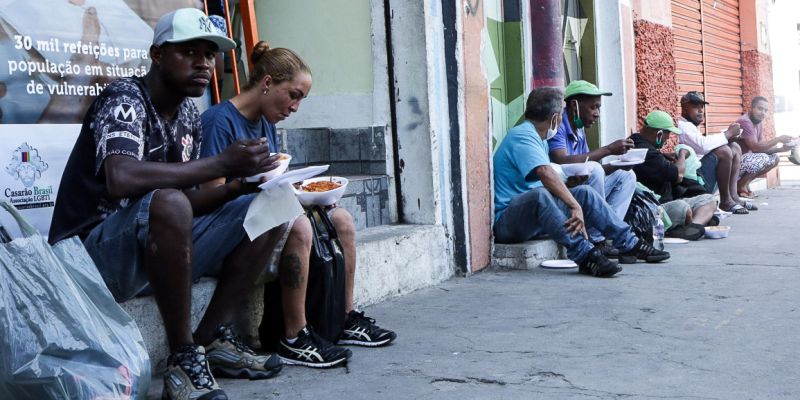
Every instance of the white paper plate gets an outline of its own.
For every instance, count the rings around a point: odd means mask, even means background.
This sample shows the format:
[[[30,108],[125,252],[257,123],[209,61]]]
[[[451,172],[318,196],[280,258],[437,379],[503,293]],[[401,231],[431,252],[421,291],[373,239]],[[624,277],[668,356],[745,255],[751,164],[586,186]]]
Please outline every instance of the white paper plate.
[[[663,243],[666,244],[684,244],[689,243],[689,240],[684,239],[680,238],[672,238],[668,237],[663,239]]]
[[[567,269],[579,267],[573,261],[569,260],[546,260],[540,264],[540,268],[555,269]]]
[[[644,160],[625,161],[618,159],[610,162],[609,161],[609,165],[615,166],[619,167],[636,165],[640,164],[644,162]]]

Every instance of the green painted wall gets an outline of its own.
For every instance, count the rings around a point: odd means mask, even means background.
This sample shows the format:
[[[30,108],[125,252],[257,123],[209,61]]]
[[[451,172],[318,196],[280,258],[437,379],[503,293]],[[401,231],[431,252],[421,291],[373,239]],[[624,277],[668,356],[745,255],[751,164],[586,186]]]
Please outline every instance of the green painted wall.
[[[504,115],[503,119],[499,121],[493,118],[492,147],[494,150],[506,135],[507,130],[521,122],[524,111],[524,66],[522,42],[522,25],[520,21],[508,22],[498,21],[487,17],[486,25],[494,57],[490,62],[496,62],[500,75],[491,84],[492,103],[491,103],[493,115]]]
[[[314,77],[311,95],[358,93],[371,93],[373,89],[373,62],[370,0],[306,0],[298,1],[276,0],[255,0],[255,6],[260,38],[268,41],[272,47],[287,47],[299,53],[311,66]]]

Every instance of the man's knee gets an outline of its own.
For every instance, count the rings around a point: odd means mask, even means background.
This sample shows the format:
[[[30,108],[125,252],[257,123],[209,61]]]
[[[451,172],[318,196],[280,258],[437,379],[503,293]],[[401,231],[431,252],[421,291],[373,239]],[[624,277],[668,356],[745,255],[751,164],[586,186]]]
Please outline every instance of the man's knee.
[[[635,173],[631,170],[618,170],[613,174],[617,174],[620,176],[619,180],[621,185],[625,187],[635,187],[637,180]]]
[[[726,146],[723,145],[713,150],[714,154],[717,156],[720,161],[726,160],[731,160],[733,156],[733,153],[730,147]]]
[[[153,223],[183,229],[191,229],[193,214],[191,203],[187,197],[182,191],[174,189],[160,189],[153,194],[150,204],[149,217],[151,224]]]
[[[730,142],[728,146],[730,149],[733,155],[737,156],[741,156],[742,152],[741,146],[738,143],[734,142]]]
[[[586,183],[596,188],[603,187],[605,180],[605,171],[599,163],[592,161],[589,162],[590,168],[590,174]]]
[[[571,189],[572,196],[582,205],[588,201],[596,200],[600,200],[605,201],[600,196],[596,190],[589,186],[585,185],[580,185]]]

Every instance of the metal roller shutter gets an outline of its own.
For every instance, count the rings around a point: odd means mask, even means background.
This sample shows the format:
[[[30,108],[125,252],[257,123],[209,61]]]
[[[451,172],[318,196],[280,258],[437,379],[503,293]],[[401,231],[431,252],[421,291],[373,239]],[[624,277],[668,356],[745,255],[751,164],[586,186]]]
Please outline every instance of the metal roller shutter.
[[[678,92],[678,97],[687,91],[696,90],[703,92],[707,100],[711,103],[706,109],[706,123],[700,129],[716,133],[724,129],[743,112],[739,8],[739,0],[672,0],[673,32],[675,47],[676,77]]]

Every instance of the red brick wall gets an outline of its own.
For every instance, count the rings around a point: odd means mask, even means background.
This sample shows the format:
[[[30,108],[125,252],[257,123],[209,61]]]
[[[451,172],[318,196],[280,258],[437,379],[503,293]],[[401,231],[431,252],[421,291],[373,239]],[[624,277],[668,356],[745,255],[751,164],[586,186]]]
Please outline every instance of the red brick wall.
[[[665,111],[674,117],[680,114],[676,101],[675,62],[673,54],[674,46],[672,30],[666,26],[643,20],[635,20],[634,25],[637,103],[636,110],[637,118],[635,132],[641,128],[644,118],[650,111],[657,110]],[[665,145],[665,150],[669,150],[675,145],[675,139],[671,138]]]
[[[774,106],[774,97],[772,73],[772,65],[771,56],[755,50],[742,51],[743,93],[743,103],[746,110],[749,110],[751,100],[755,97],[760,95],[768,99],[770,103],[770,112],[762,123],[764,126],[764,138],[772,138],[776,135],[774,124],[774,119],[772,115],[772,110]],[[771,188],[779,185],[779,180],[776,169],[768,175],[768,184]]]

